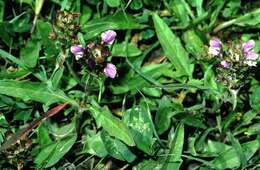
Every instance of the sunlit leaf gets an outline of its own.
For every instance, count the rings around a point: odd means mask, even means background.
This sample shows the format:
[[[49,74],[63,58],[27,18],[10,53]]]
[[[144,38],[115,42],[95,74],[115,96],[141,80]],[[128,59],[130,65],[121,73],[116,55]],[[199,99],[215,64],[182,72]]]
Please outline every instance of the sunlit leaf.
[[[104,108],[99,107],[97,104],[93,103],[92,104],[89,108],[89,109],[96,120],[98,125],[103,127],[105,131],[107,131],[109,135],[110,135],[121,140],[130,146],[134,146],[135,144],[135,143],[131,134],[129,130],[125,124],[119,119],[112,115],[108,109],[109,108],[104,107]]]

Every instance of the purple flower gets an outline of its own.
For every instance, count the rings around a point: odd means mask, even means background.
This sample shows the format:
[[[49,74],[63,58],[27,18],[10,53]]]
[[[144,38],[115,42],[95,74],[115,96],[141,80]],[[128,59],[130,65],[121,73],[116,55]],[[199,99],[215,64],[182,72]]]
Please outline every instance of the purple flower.
[[[225,68],[230,68],[230,63],[228,61],[224,60],[223,61],[222,60],[220,64]]]
[[[75,56],[76,60],[78,60],[83,57],[84,53],[84,50],[81,45],[72,45],[70,49],[71,53],[73,53]]]
[[[242,44],[242,48],[243,52],[248,52],[252,50],[255,44],[255,41],[254,40],[250,40]]]
[[[214,56],[217,56],[222,55],[222,50],[221,52],[222,48],[221,50],[221,44],[222,44],[220,40],[215,38],[215,39],[210,40],[209,44],[210,44],[209,50],[208,53]]]
[[[242,44],[242,51],[247,60],[256,60],[258,58],[258,54],[257,53],[253,51],[253,49],[255,45],[255,41],[254,40],[250,40]]]
[[[101,34],[101,36],[102,42],[110,45],[111,44],[114,42],[116,35],[117,35],[115,31],[111,30],[109,30],[104,32]]]
[[[116,77],[117,73],[116,66],[115,65],[111,63],[107,63],[106,67],[104,69],[104,74],[108,77],[112,78],[113,79]]]

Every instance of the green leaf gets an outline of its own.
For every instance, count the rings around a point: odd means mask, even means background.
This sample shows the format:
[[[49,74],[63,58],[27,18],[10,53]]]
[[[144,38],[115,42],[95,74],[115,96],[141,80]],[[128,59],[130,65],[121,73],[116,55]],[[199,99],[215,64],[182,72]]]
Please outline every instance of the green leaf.
[[[162,134],[163,133],[167,130],[169,129],[171,121],[171,117],[175,114],[173,111],[173,107],[176,110],[181,110],[182,108],[181,104],[177,103],[172,103],[170,98],[165,96],[159,101],[159,106],[157,111],[155,119],[155,123],[158,134]]]
[[[108,134],[107,132],[103,131],[102,130],[101,137],[104,142],[106,148],[109,154],[113,157],[120,160],[125,160],[129,162],[133,162],[136,158],[136,156],[130,151],[126,145],[119,140],[111,138]]]
[[[143,27],[130,15],[125,15],[124,13],[120,12],[119,12],[114,15],[110,15],[102,18],[100,19],[95,19],[90,21],[86,24],[83,26],[81,30],[85,33],[85,36],[84,36],[86,40],[93,38],[97,36],[103,32],[110,29],[115,30],[120,30],[139,29]]]
[[[138,56],[143,52],[138,48],[134,45],[135,44],[129,43],[127,44],[128,46],[127,48],[126,45],[125,41],[124,43],[118,44],[114,44],[112,49],[112,53],[111,51],[113,57],[133,57]],[[126,53],[125,49],[129,50]]]
[[[24,49],[23,47],[20,52],[20,57],[23,62],[24,63],[25,63],[27,67],[32,68],[34,68],[36,65],[39,57],[39,53],[41,49],[41,44],[39,40],[35,38],[32,39],[28,42],[27,43]]]
[[[204,146],[207,146],[205,142],[206,139],[210,132],[211,132],[215,129],[211,128],[208,128],[199,135],[197,140],[195,141],[195,145],[193,147],[194,150],[196,150],[196,152],[202,152],[206,150],[206,147]]]
[[[188,2],[191,6],[196,8],[197,15],[198,17],[202,16],[205,12],[205,10],[203,8],[203,0],[187,0]]]
[[[135,143],[131,134],[129,130],[125,124],[119,119],[113,116],[110,112],[107,107],[105,107],[101,108],[97,103],[94,102],[93,101],[91,106],[89,106],[89,109],[96,121],[98,125],[103,127],[109,134],[110,135],[121,140],[130,146],[134,146],[135,144]]]
[[[260,8],[257,8],[257,9],[251,12],[249,12],[238,17],[234,19],[232,19],[228,21],[224,22],[216,27],[214,30],[214,32],[217,32],[223,29],[232,25],[236,25],[242,27],[252,28],[259,29],[260,27]]]
[[[207,154],[217,155],[217,156],[222,153],[232,148],[231,146],[226,144],[215,141],[209,140],[207,141],[207,145],[205,145],[205,148],[204,148]]]
[[[5,58],[5,59],[9,60],[15,64],[16,64],[23,68],[26,68],[25,64],[23,63],[24,62],[14,56],[1,49],[0,48],[0,53],[1,57]]]
[[[130,8],[134,10],[138,10],[142,8],[143,6],[142,0],[132,0],[131,5],[130,3]]]
[[[54,41],[49,38],[49,34],[53,32],[52,27],[52,26],[49,22],[45,22],[41,20],[40,19],[37,23],[37,30],[40,36],[42,41],[41,41],[43,46],[45,50],[44,49],[45,54],[47,57],[48,58],[57,54],[58,52],[57,47],[56,49],[55,41]]]
[[[29,75],[31,72],[29,70],[20,68],[14,71],[12,71],[4,70],[0,72],[0,79],[13,79],[25,76],[25,75]]]
[[[256,111],[252,110],[249,111],[244,114],[243,115],[241,122],[241,125],[246,125],[250,124],[255,117],[256,117],[257,113]]]
[[[194,30],[189,30],[185,32],[184,31],[183,38],[186,45],[185,46],[189,53],[190,53],[198,59],[205,59],[203,58],[207,55],[206,50],[204,44],[202,40]]]
[[[13,40],[11,36],[12,32],[9,27],[11,26],[9,25],[12,25],[7,22],[0,22],[0,31],[1,29],[0,36],[1,40],[7,45],[10,46]]]
[[[105,0],[106,3],[111,7],[118,7],[120,4],[120,0]]]
[[[84,5],[82,9],[82,12],[80,18],[80,25],[85,25],[90,18],[92,14],[92,12],[91,8],[85,5]]]
[[[260,123],[256,123],[252,125],[248,127],[248,128],[245,133],[245,134],[249,136],[254,135],[255,135],[259,134],[260,130]]]
[[[5,2],[1,0],[0,3],[0,22],[3,22],[4,13],[5,9]]]
[[[241,2],[241,0],[231,0],[233,1],[229,1],[223,11],[223,16],[226,18],[231,17],[229,18],[234,18],[234,15],[235,17],[240,8]]]
[[[149,118],[149,114],[145,105],[143,104],[139,104],[141,105],[133,107],[125,112],[123,119],[125,123],[126,123],[129,128],[132,135],[138,148],[149,154],[152,154],[153,152],[152,146],[155,140],[153,138],[153,132],[151,122]]]
[[[255,91],[253,91],[252,95],[250,97],[250,103],[251,107],[257,111],[259,111],[260,109],[260,86],[256,88]]]
[[[140,31],[140,35],[143,40],[147,40],[151,38],[155,35],[155,31],[151,29],[146,29],[148,30],[145,30],[141,32]]]
[[[51,78],[52,86],[55,88],[53,89],[57,89],[59,87],[61,79],[62,79],[63,74],[64,70],[64,66],[59,67],[57,70],[56,69],[52,76]]]
[[[15,0],[19,3],[25,3],[32,6],[32,5],[34,1],[35,0]]]
[[[190,61],[187,53],[183,47],[180,40],[177,36],[173,34],[171,30],[167,25],[158,15],[154,13],[153,16],[153,20],[158,38],[160,43],[161,44],[166,56],[172,63],[175,67],[176,70],[180,75],[187,76],[191,77],[192,75],[193,70],[193,66]]]
[[[218,86],[215,80],[216,80],[215,74],[212,68],[212,65],[209,65],[205,63],[202,63],[201,66],[204,72],[204,78],[203,76],[204,81],[204,85],[205,87],[209,87],[213,89],[216,89],[217,91],[218,87]]]
[[[225,1],[217,0],[216,2],[215,0],[211,6],[211,10],[213,11],[211,14],[209,28],[210,29],[214,26],[217,21],[217,19],[221,11],[221,10],[223,7],[225,3]]]
[[[6,120],[5,116],[3,115],[5,114],[0,113],[0,125],[1,123],[0,132],[0,147],[3,142],[4,142],[5,134],[8,130],[8,126],[9,126],[7,121]]]
[[[47,105],[58,102],[68,102],[74,106],[78,106],[78,104],[73,100],[69,98],[60,90],[53,90],[49,88],[46,84],[35,82],[26,81],[6,80],[0,80],[0,94],[2,94],[6,95],[23,99],[25,101],[31,100],[43,103]]]
[[[163,73],[165,68],[166,70],[168,66],[165,64],[152,64],[144,66],[143,67],[140,71],[142,72],[144,77],[149,77],[146,79],[142,77],[138,74],[135,74],[133,77],[130,73],[132,72],[130,70],[129,74],[124,77],[121,81],[119,86],[110,86],[111,89],[114,94],[120,94],[125,93],[132,90],[133,94],[134,93],[138,90],[135,89],[140,89],[146,85],[147,84],[149,84],[150,83],[146,80],[149,79],[151,77],[155,79],[159,78]]]
[[[87,136],[85,141],[84,142],[84,147],[82,151],[82,153],[88,153],[94,155],[96,155],[100,157],[105,157],[108,153],[106,149],[105,145],[101,137],[101,133],[100,132],[92,136]]]
[[[246,165],[246,157],[242,148],[238,140],[239,139],[237,139],[229,132],[228,131],[227,135],[229,139],[232,144],[232,145],[235,150],[237,155],[238,155],[240,163],[241,163],[241,169],[244,169]]]
[[[187,9],[188,4],[184,1],[186,0],[171,0],[169,6],[169,7],[174,14],[175,18],[177,18],[177,22],[178,26],[184,27],[188,26],[190,20],[189,15],[189,13]]]
[[[9,24],[9,29],[11,32],[15,32],[20,33],[29,32],[29,31],[31,28],[31,13],[27,12],[24,12],[19,15],[15,16],[12,20],[9,21],[10,25]]]
[[[203,119],[202,121],[201,119],[186,113],[181,113],[176,116],[177,119],[182,121],[184,124],[195,127],[203,129],[205,129],[208,127],[203,123]]]
[[[234,20],[234,22],[232,22],[236,25],[241,26],[247,27],[246,26],[250,27],[251,25],[251,27],[260,28],[260,10],[259,8],[253,11],[242,15]]]
[[[71,134],[59,140],[52,143],[41,149],[40,153],[37,155],[34,161],[37,165],[38,167],[47,168],[52,166],[58,162],[71,148],[72,146],[75,142],[77,138],[76,132]]]
[[[142,92],[146,95],[150,96],[151,97],[160,97],[162,94],[162,90],[157,88],[153,88],[145,87],[143,89],[142,87]]]
[[[133,170],[161,170],[162,166],[162,164],[158,161],[152,160],[153,159],[149,160],[145,160],[141,162],[137,165],[134,167],[133,166]]]
[[[171,142],[170,147],[171,147],[165,162],[163,166],[162,170],[177,170],[179,169],[182,162],[182,159],[181,159],[183,147],[184,141],[184,126],[181,122],[177,127],[175,132],[174,135],[173,141]]]
[[[212,161],[210,162],[215,165],[217,169],[234,169],[239,167],[241,163],[240,160],[239,156],[234,148],[233,147],[225,151]],[[248,161],[256,152],[259,148],[259,142],[258,140],[254,140],[243,144],[241,145],[243,150],[243,152],[246,158],[246,161]]]
[[[44,126],[46,125],[42,124],[37,128],[37,143],[38,143],[40,147],[45,147],[47,145],[52,143],[52,141],[49,134],[48,129]]]

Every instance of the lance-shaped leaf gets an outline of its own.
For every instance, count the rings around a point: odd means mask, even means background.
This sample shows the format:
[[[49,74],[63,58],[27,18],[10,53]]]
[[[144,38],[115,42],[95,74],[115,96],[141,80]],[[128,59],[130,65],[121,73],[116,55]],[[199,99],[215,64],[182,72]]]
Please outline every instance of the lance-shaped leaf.
[[[25,101],[31,100],[35,101],[49,105],[58,102],[67,102],[74,106],[78,106],[78,104],[73,100],[66,96],[63,91],[59,90],[53,90],[51,89],[45,84],[37,82],[24,81],[8,80],[0,80],[0,94],[2,94],[22,99]]]
[[[95,19],[88,22],[88,23],[84,25],[82,29],[81,29],[85,34],[84,38],[86,39],[90,39],[96,36],[97,36],[104,31],[112,29],[113,30],[120,30],[139,29],[142,27],[133,17],[129,15],[125,15],[124,13],[120,12],[118,12],[118,13],[114,15],[110,15],[105,17],[101,19]]]
[[[53,142],[42,148],[41,149],[39,153],[35,158],[34,161],[38,167],[37,169],[47,168],[52,166],[58,162],[58,161],[64,157],[64,156],[71,148],[76,141],[77,137],[77,135],[75,132],[75,128],[73,130],[64,137],[61,138]],[[75,126],[73,122],[72,125],[72,126],[76,127]]]
[[[193,71],[193,66],[190,61],[188,57],[188,54],[183,47],[180,40],[171,30],[167,25],[158,15],[154,13],[153,16],[153,20],[157,36],[166,56],[171,62],[174,66],[179,75],[184,76],[191,76]]]
[[[218,157],[211,161],[211,163],[215,165],[216,169],[234,169],[238,168],[241,164],[240,159],[240,157],[236,150],[238,149],[233,147],[221,153]],[[256,140],[241,144],[243,154],[245,155],[246,160],[242,160],[247,162],[256,152],[259,148],[259,140]]]
[[[165,170],[177,170],[179,169],[182,162],[182,161],[181,157],[183,148],[184,140],[184,126],[181,122],[177,127],[175,132],[173,140],[170,145],[171,146],[168,157],[167,157],[163,167],[162,169]]]
[[[90,111],[94,117],[98,125],[103,127],[105,131],[107,131],[109,134],[110,135],[121,140],[130,146],[134,146],[135,144],[135,143],[131,134],[129,130],[125,124],[119,119],[113,116],[108,109],[109,108],[103,107],[104,108],[99,107],[97,103],[93,102],[92,101],[92,105],[88,107]]]
[[[129,162],[133,162],[136,158],[136,157],[124,143],[117,139],[110,137],[107,132],[103,131],[101,133],[101,137],[104,143],[104,145],[106,149],[109,154],[110,155],[115,158],[121,160],[125,160]]]

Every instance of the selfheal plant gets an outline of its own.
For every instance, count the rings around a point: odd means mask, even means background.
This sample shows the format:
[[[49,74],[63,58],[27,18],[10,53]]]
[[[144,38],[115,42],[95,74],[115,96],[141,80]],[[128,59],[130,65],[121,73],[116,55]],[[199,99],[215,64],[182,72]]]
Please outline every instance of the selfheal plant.
[[[76,60],[80,60],[78,59],[83,58],[81,61],[85,62],[87,69],[94,72],[99,73],[103,70],[103,74],[113,79],[116,77],[117,73],[116,67],[115,65],[111,63],[107,63],[107,57],[111,55],[110,48],[108,45],[113,43],[115,39],[116,35],[116,32],[112,30],[108,30],[101,34],[101,41],[96,40],[88,42],[86,46],[86,48],[84,48],[80,45],[75,44],[70,47],[70,52],[74,55]]]
[[[214,56],[218,56],[218,58],[216,58],[219,62],[218,66],[217,67],[217,80],[228,86],[230,89],[234,89],[238,88],[242,86],[248,82],[247,76],[250,72],[250,67],[255,66],[256,66],[257,62],[258,55],[253,49],[255,45],[255,41],[254,40],[250,40],[246,42],[241,45],[234,42],[229,41],[226,45],[224,44],[222,48],[222,42],[218,39],[214,39],[210,40],[209,54]],[[227,47],[229,48],[224,48]]]
[[[111,30],[107,30],[109,31],[106,31],[101,34],[101,38],[103,43],[111,45],[114,41],[116,36],[117,35],[115,31]]]
[[[222,46],[221,46],[222,44],[220,40],[216,38],[213,39],[209,41],[211,42],[209,42],[210,46],[208,52],[210,54],[214,56],[221,56],[222,54]]]
[[[81,45],[72,45],[70,49],[71,53],[74,54],[74,55],[76,59],[77,60],[78,60],[83,57],[84,53],[84,50]]]

